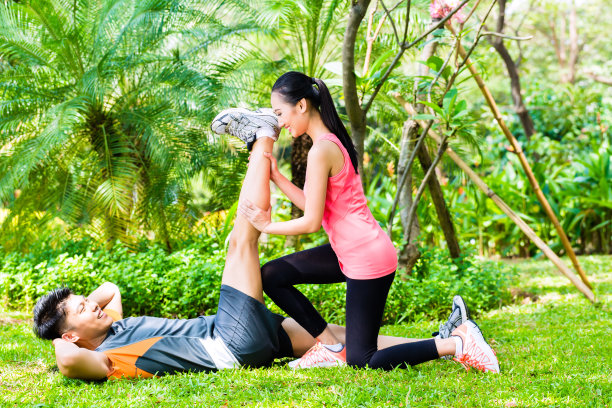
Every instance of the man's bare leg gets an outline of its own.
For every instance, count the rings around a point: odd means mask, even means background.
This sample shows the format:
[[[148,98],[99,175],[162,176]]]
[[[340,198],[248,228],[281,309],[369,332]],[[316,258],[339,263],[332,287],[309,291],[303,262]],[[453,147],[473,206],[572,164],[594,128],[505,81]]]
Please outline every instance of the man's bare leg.
[[[293,319],[287,317],[282,324],[283,328],[289,336],[291,341],[295,357],[300,357],[314,345],[316,341],[308,332]],[[421,339],[408,338],[380,335],[378,337],[378,348],[382,349],[402,344],[425,340]],[[455,353],[455,342],[451,339],[436,339],[436,346],[440,356],[451,355]],[[327,327],[342,344],[346,344],[345,339],[345,335],[346,331],[345,327],[329,323]]]
[[[260,235],[259,231],[253,227],[247,219],[238,213],[230,237],[222,280],[222,284],[230,286],[263,303],[263,291],[257,242]],[[240,194],[240,200],[247,199],[261,208],[268,208],[270,204],[270,161],[262,153],[267,152],[272,152],[274,140],[270,138],[264,137],[257,140],[252,149],[250,161]]]

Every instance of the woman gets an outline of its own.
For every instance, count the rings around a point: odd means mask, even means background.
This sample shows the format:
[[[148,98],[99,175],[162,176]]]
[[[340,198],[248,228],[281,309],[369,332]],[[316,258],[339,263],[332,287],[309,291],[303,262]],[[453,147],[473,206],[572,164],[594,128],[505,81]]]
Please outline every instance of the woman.
[[[465,355],[466,341],[459,336],[453,336],[449,339],[433,339],[412,342],[378,350],[377,338],[389,289],[394,278],[397,265],[396,251],[391,241],[375,220],[368,208],[358,172],[357,153],[345,128],[337,113],[326,85],[319,79],[311,78],[299,72],[287,72],[278,79],[273,87],[271,97],[272,108],[278,119],[278,125],[287,128],[294,138],[306,134],[314,141],[308,156],[306,179],[303,191],[279,173],[274,157],[269,153],[263,154],[271,160],[271,179],[295,205],[305,212],[302,217],[287,222],[271,222],[269,209],[263,210],[247,200],[242,200],[239,209],[257,230],[270,234],[295,235],[316,232],[323,226],[329,237],[330,244],[292,254],[270,262],[261,268],[265,293],[284,311],[320,342],[291,366],[303,368],[347,363],[354,366],[390,369],[398,366],[412,365],[438,358],[449,347],[455,349],[457,355]],[[346,348],[334,335],[325,321],[308,300],[294,285],[305,283],[331,283],[346,282]],[[498,371],[497,361],[474,322],[470,322],[470,334],[482,338],[480,348],[485,349],[490,371]]]

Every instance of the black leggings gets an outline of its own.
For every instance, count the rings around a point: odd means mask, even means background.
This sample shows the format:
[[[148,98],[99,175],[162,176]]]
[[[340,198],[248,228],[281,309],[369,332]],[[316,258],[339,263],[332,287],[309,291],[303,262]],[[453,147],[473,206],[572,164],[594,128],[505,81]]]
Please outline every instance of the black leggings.
[[[395,273],[374,279],[360,280],[348,278],[341,271],[337,257],[329,244],[281,257],[262,266],[262,277],[264,291],[281,309],[294,319],[314,337],[319,336],[326,327],[327,323],[303,294],[293,286],[297,284],[320,284],[346,282],[346,347],[348,364],[358,367],[382,368],[387,370],[402,366],[413,365],[438,358],[438,352],[433,339],[403,344],[380,350],[377,347],[377,339],[388,292],[393,281]]]

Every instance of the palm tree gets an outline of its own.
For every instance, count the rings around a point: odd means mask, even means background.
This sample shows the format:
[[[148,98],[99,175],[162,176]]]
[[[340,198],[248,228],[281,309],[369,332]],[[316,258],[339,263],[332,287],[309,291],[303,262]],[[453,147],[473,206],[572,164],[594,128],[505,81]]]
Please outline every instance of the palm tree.
[[[170,250],[174,239],[193,221],[186,181],[200,169],[208,167],[232,174],[245,166],[225,158],[210,140],[208,125],[218,106],[227,102],[217,91],[226,76],[232,71],[229,57],[210,62],[200,57],[209,49],[225,42],[225,38],[245,28],[239,24],[228,25],[215,18],[216,3],[187,0],[28,0],[12,2],[5,0],[0,7],[0,89],[0,200],[10,207],[13,218],[39,210],[54,213],[73,226],[86,225],[90,234],[111,244],[118,239],[128,243],[148,230]],[[15,188],[23,192],[18,200],[12,198]],[[228,188],[224,194],[235,195],[237,188]]]

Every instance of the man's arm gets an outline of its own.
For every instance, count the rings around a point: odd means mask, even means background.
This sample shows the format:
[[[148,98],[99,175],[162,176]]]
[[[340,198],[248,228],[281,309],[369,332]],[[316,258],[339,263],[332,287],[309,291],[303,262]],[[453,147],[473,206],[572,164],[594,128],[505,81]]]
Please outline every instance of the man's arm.
[[[79,347],[72,343],[59,338],[52,341],[55,347],[56,361],[60,372],[67,377],[71,378],[88,379],[101,379],[105,378],[112,368],[111,361],[104,353],[93,351]]]
[[[110,282],[105,282],[92,292],[87,298],[91,301],[95,301],[102,309],[107,308],[111,309],[117,312],[122,316],[123,314],[122,309],[122,305],[121,296],[118,286]]]

